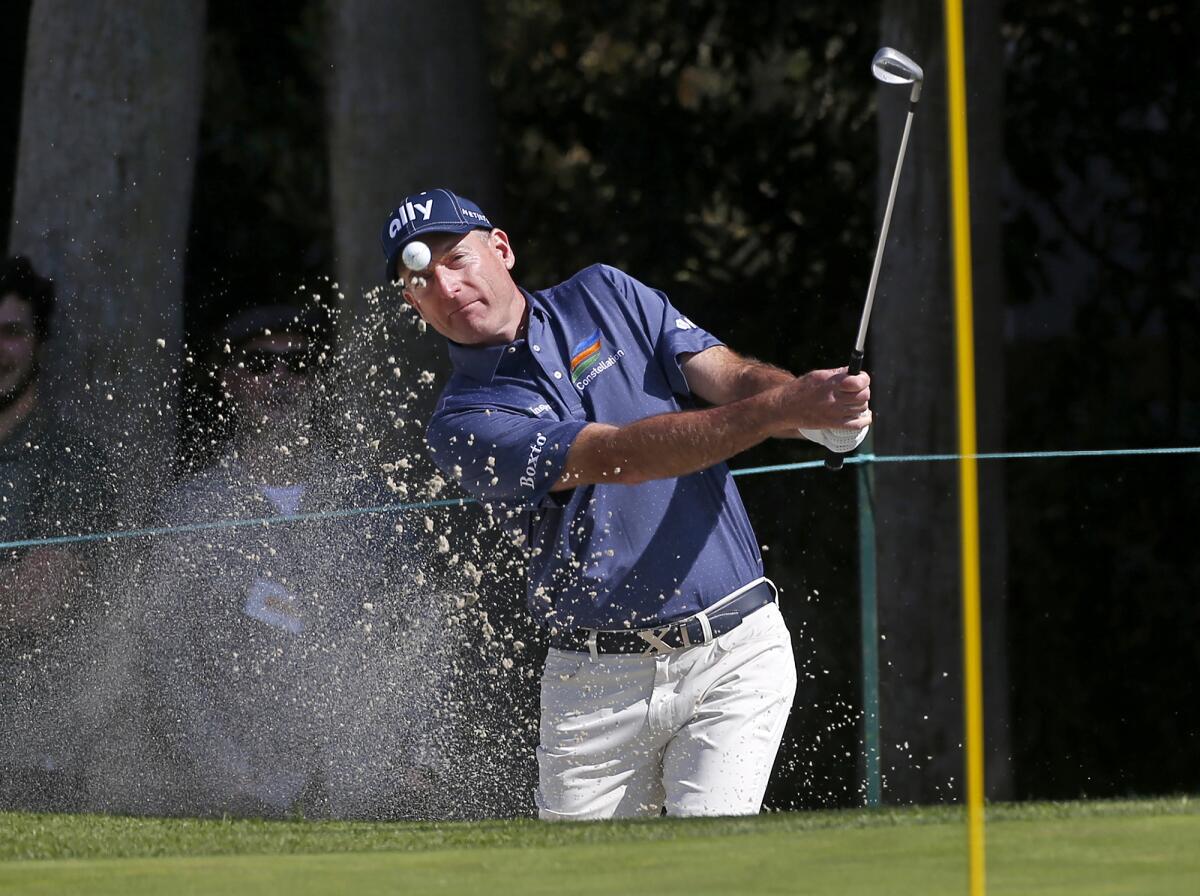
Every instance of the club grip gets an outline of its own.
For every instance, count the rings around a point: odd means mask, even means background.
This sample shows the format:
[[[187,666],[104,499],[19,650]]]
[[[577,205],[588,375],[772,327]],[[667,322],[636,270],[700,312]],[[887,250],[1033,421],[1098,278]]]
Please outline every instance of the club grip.
[[[827,449],[825,460],[825,467],[830,470],[840,470],[843,466],[843,462],[845,455]],[[848,367],[848,374],[853,375],[861,372],[864,356],[864,352],[856,350],[852,351]]]

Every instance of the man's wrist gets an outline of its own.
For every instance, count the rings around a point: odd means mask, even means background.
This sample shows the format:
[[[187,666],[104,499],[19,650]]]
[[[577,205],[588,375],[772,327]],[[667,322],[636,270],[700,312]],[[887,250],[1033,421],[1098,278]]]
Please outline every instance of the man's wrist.
[[[779,422],[785,411],[785,397],[780,384],[759,392],[743,400],[742,404],[747,407],[747,419],[744,427],[763,440],[773,437],[779,428]]]

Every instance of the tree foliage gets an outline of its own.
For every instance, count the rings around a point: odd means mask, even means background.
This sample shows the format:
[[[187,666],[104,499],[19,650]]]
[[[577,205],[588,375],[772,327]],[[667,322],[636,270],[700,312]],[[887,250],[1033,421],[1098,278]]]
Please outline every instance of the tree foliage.
[[[1198,383],[1193,347],[1200,338],[1200,257],[1195,240],[1200,231],[1200,173],[1190,159],[1200,141],[1200,121],[1190,89],[1200,82],[1200,63],[1193,48],[1200,12],[1193,3],[1095,4],[1072,0],[1048,3],[1010,2],[1005,31],[1009,72],[1006,119],[1006,159],[1018,186],[1009,208],[1009,262],[1015,303],[1052,302],[1071,309],[1067,320],[1077,349],[1064,355],[1093,385],[1072,400],[1072,422],[1089,442],[1108,443],[1125,438],[1155,441],[1193,439],[1200,431],[1194,403],[1187,403]],[[1162,381],[1150,401],[1143,401],[1148,381],[1128,378],[1128,370],[1098,345],[1124,353],[1154,342]],[[1121,403],[1120,413],[1114,413],[1113,398]]]
[[[825,339],[846,333],[869,263],[873,225],[875,157],[872,81],[869,74],[875,24],[869,8],[849,17],[837,3],[642,2],[566,7],[556,2],[492,3],[494,75],[506,172],[505,224],[515,238],[521,279],[528,286],[549,284],[596,260],[613,263],[671,294],[680,306],[731,341],[780,364],[811,367],[834,354]]]

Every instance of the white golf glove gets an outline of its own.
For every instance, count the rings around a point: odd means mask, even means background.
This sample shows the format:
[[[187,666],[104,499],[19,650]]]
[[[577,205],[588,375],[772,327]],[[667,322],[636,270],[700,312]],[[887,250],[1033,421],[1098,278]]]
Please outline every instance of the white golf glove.
[[[869,430],[869,426],[858,430],[836,428],[816,429],[799,429],[800,433],[806,438],[827,448],[836,453],[843,454],[855,450],[865,439]]]

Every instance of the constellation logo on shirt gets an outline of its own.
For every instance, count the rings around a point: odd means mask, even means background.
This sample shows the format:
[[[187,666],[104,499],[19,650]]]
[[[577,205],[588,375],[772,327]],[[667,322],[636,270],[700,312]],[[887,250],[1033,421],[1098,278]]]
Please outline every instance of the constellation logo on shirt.
[[[600,330],[596,329],[593,333],[577,344],[572,350],[571,367],[571,380],[574,385],[599,361],[602,342]]]
[[[572,383],[581,392],[602,372],[613,366],[620,358],[624,357],[624,351],[620,349],[601,361],[602,341],[600,330],[596,329],[593,333],[577,344],[572,351],[570,372]]]

